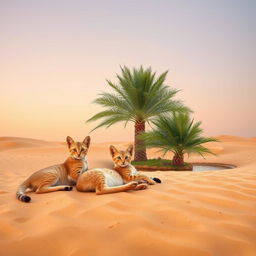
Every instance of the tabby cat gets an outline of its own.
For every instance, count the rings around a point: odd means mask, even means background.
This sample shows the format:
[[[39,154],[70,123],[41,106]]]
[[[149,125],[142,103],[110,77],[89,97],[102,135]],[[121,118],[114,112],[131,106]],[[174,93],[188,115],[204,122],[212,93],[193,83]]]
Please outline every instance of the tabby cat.
[[[154,185],[156,180],[159,184],[161,182],[158,178],[154,178],[155,181],[144,175],[140,174],[131,163],[133,147],[131,144],[126,151],[118,151],[114,146],[110,146],[110,151],[114,164],[114,170],[102,168],[97,168],[89,170],[81,175],[78,179],[76,186],[77,190],[83,192],[92,191],[96,191],[96,194],[105,194],[109,193],[122,192],[130,190],[139,190],[148,188],[147,184]]]
[[[26,190],[29,189],[37,193],[44,193],[56,191],[70,191],[76,183],[79,175],[88,170],[88,163],[86,157],[90,143],[90,137],[88,136],[81,142],[75,142],[69,135],[66,139],[70,153],[69,157],[64,163],[45,168],[38,171],[34,173],[20,185],[17,191],[16,196],[20,201],[25,202],[30,202],[31,198],[26,195]]]

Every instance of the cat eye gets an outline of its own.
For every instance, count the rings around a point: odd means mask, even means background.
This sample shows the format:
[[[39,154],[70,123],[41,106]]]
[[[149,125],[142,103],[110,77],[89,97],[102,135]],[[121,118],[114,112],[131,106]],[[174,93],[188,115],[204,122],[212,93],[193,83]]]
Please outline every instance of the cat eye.
[[[119,156],[116,158],[119,160],[121,160],[121,157]]]
[[[127,156],[125,158],[127,161],[129,157]]]
[[[75,151],[73,152],[77,152],[77,149],[75,148],[71,150]]]

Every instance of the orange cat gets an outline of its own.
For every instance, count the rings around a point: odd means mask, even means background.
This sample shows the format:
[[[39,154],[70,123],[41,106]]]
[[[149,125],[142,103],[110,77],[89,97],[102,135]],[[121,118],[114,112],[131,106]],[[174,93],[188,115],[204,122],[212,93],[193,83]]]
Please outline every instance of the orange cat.
[[[157,178],[150,178],[138,172],[134,166],[130,164],[132,157],[133,149],[133,145],[129,146],[126,151],[118,151],[115,147],[111,145],[110,148],[110,153],[111,153],[114,164],[114,170],[118,172],[122,177],[125,182],[135,181],[148,183],[149,185],[153,185],[157,183],[161,183],[161,180]]]
[[[67,191],[72,190],[74,184],[75,185],[79,175],[88,170],[88,163],[86,157],[90,143],[90,137],[88,136],[81,142],[75,142],[69,135],[66,139],[70,153],[70,157],[63,163],[42,169],[34,173],[20,185],[17,191],[16,196],[19,200],[24,202],[28,202],[32,199],[26,195],[26,190],[29,189],[38,193],[43,193],[57,191]]]
[[[77,190],[83,192],[92,191],[96,191],[96,194],[105,194],[109,193],[122,192],[130,190],[139,190],[148,188],[146,183],[152,185],[156,182],[144,175],[142,175],[130,164],[132,155],[132,151],[133,147],[130,145],[126,151],[118,151],[114,146],[110,146],[110,152],[112,156],[115,165],[114,170],[103,168],[97,168],[89,170],[81,175],[78,179],[76,186]],[[156,178],[157,183],[162,181]]]

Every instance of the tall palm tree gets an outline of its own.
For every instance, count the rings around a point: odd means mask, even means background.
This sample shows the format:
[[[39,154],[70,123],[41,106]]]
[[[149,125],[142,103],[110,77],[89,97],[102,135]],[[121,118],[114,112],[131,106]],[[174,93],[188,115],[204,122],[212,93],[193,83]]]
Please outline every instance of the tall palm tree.
[[[208,142],[217,142],[216,139],[211,137],[207,138],[201,136],[203,130],[200,128],[201,122],[194,123],[190,118],[188,113],[174,113],[171,115],[162,115],[157,118],[153,121],[154,127],[152,131],[144,133],[139,137],[144,140],[146,147],[153,148],[158,148],[165,154],[168,152],[173,152],[174,154],[172,162],[173,165],[178,166],[184,165],[184,153],[196,153],[202,156],[206,153],[214,154],[209,150],[201,144]]]
[[[135,161],[141,161],[147,159],[145,146],[143,148],[143,139],[141,139],[137,136],[145,131],[145,122],[151,122],[152,118],[157,116],[160,114],[172,111],[191,111],[180,102],[172,99],[178,91],[178,90],[170,88],[164,84],[168,71],[164,72],[160,76],[156,77],[156,73],[151,71],[151,68],[144,69],[142,66],[138,69],[131,70],[125,66],[121,68],[121,75],[117,74],[118,82],[116,85],[107,79],[107,83],[114,91],[114,93],[108,93],[104,92],[93,102],[100,105],[105,108],[105,110],[91,117],[87,122],[98,120],[102,120],[100,124],[96,126],[93,130],[104,126],[109,127],[118,122],[125,122],[125,126],[130,121],[134,123],[135,131]]]

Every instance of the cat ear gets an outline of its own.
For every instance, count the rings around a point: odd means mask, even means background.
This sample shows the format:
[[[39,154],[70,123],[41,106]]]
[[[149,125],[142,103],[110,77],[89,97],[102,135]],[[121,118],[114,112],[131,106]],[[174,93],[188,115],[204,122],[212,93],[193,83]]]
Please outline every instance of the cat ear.
[[[132,144],[130,145],[129,146],[126,151],[132,156],[133,152],[133,145]]]
[[[88,136],[83,140],[83,144],[85,144],[87,148],[88,149],[90,145],[90,136]]]
[[[109,149],[110,149],[110,152],[112,156],[113,158],[114,156],[118,151],[112,144]]]
[[[73,142],[74,144],[74,140],[69,136],[67,136],[66,141],[68,145],[69,148]]]

